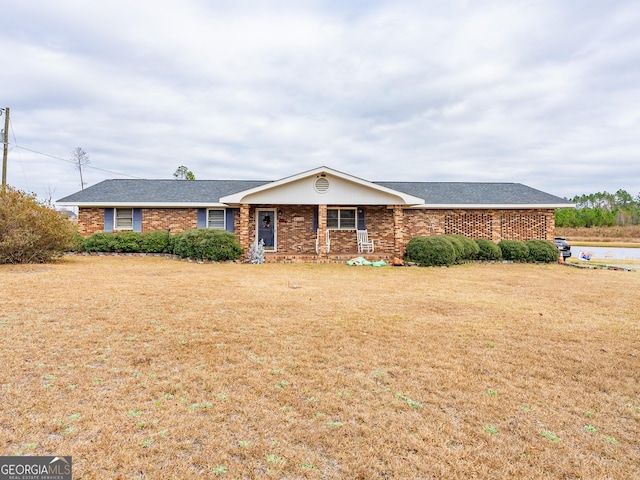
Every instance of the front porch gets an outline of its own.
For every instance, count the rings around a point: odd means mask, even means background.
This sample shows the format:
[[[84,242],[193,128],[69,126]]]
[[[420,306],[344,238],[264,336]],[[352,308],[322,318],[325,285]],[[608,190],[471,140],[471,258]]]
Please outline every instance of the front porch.
[[[400,230],[401,208],[395,209],[386,206],[346,207],[354,212],[350,225],[332,226],[331,220],[327,220],[327,210],[336,207],[305,205],[245,205],[239,207],[236,217],[236,233],[246,253],[255,241],[264,240],[265,250],[265,260],[269,262],[281,262],[342,263],[361,255],[369,261],[389,260],[402,255],[404,245],[401,241]],[[358,230],[367,232],[373,247],[364,248],[359,245]]]

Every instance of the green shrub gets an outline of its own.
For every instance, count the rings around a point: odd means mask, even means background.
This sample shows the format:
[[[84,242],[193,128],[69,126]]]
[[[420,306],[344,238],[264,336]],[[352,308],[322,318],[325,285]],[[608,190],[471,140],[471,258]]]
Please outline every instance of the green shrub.
[[[173,236],[173,253],[184,258],[197,258],[195,251],[200,240],[197,232],[200,230],[191,229],[180,232]]]
[[[114,251],[121,253],[133,253],[142,251],[142,238],[141,234],[136,232],[130,231],[125,231],[114,234]]]
[[[446,235],[442,235],[441,237],[449,241],[452,245],[454,249],[455,257],[454,263],[461,262],[464,258],[465,253],[464,246],[461,240],[457,236],[448,234]]]
[[[169,232],[164,230],[159,230],[157,231],[152,231],[142,235],[141,248],[143,252],[148,253],[164,253],[168,251],[169,239]]]
[[[166,249],[166,252],[171,254],[175,254],[175,247],[176,239],[177,235],[169,235],[168,241]]]
[[[556,262],[558,260],[559,254],[558,249],[554,243],[546,240],[530,240],[525,243],[529,249],[529,261],[533,262],[548,263]]]
[[[461,259],[464,260],[469,260],[474,259],[479,251],[479,247],[474,240],[463,235],[455,234],[450,234],[445,236],[449,238],[454,238],[458,240],[462,245],[463,253]]]
[[[76,231],[74,237],[74,239],[68,251],[75,252],[79,252],[83,250],[83,246],[85,238],[83,237]]]
[[[517,262],[527,262],[529,255],[529,250],[526,244],[523,242],[515,240],[501,240],[498,245],[501,250],[503,258],[506,260]]]
[[[0,264],[33,263],[42,263],[51,261],[73,247],[75,243],[77,233],[75,227],[69,222],[68,218],[61,215],[47,204],[39,201],[35,195],[26,193],[7,186],[4,192],[0,193]]]
[[[241,246],[234,234],[223,230],[203,229],[191,229],[179,233],[174,236],[174,242],[173,253],[184,258],[200,259],[218,261],[233,260],[237,259],[241,256],[243,251]]]
[[[411,239],[407,244],[405,258],[408,261],[414,262],[420,266],[450,265],[456,262],[456,252],[451,241],[443,236],[419,236]]]
[[[82,246],[82,250],[88,252],[115,252],[115,239],[113,233],[102,232],[98,232],[84,239]]]
[[[502,253],[500,247],[492,241],[485,239],[476,239],[475,242],[478,247],[478,252],[474,258],[478,260],[491,261],[497,261],[502,260]]]

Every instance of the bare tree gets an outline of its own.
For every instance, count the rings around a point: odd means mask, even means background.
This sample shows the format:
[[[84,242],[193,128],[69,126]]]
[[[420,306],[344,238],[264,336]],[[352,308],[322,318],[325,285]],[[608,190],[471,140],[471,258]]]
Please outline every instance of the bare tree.
[[[53,204],[53,200],[56,189],[54,186],[53,188],[49,182],[47,186],[45,193],[46,193],[46,197],[45,200],[46,204],[51,205]]]
[[[82,166],[86,165],[90,162],[88,154],[80,147],[76,147],[72,152],[72,161],[76,164],[76,168],[78,168],[80,175],[81,185],[81,189],[84,190],[84,184],[82,172]]]

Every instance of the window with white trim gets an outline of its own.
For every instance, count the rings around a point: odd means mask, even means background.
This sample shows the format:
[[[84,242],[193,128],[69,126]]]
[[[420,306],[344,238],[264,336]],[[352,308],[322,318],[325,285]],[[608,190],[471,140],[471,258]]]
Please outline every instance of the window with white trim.
[[[356,208],[327,208],[327,229],[346,230],[355,230],[357,222],[356,217]]]
[[[114,229],[127,230],[133,230],[133,208],[116,208],[114,218]]]
[[[207,228],[224,230],[226,226],[225,225],[225,209],[209,209],[207,212]]]

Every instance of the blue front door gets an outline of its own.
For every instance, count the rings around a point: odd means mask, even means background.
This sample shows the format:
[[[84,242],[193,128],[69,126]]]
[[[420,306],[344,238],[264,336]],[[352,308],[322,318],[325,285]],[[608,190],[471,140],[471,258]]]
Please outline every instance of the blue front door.
[[[263,241],[265,250],[275,251],[276,247],[275,212],[275,210],[257,210],[257,220],[258,224],[257,227],[258,237],[257,235],[258,242]]]

